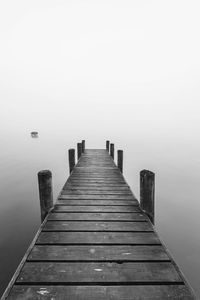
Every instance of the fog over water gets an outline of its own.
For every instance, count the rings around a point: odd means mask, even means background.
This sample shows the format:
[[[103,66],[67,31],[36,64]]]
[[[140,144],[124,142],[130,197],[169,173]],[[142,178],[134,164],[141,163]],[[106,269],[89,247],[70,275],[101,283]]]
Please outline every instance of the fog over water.
[[[21,1],[8,0],[0,2],[0,133],[1,139],[0,162],[0,267],[5,272],[0,272],[0,293],[3,291],[39,227],[40,219],[37,180],[37,172],[42,169],[49,169],[53,172],[54,200],[68,176],[67,149],[75,146],[78,141],[86,139],[86,148],[104,148],[107,139],[115,143],[116,149],[124,149],[124,174],[135,195],[139,200],[139,171],[145,168],[156,173],[156,227],[161,237],[196,292],[200,296],[199,280],[200,266],[200,239],[199,235],[200,219],[199,189],[200,179],[200,45],[199,33],[200,23],[199,13],[200,5],[199,1],[115,1],[63,1],[59,0]],[[39,138],[32,139],[29,133],[34,130],[39,131]]]

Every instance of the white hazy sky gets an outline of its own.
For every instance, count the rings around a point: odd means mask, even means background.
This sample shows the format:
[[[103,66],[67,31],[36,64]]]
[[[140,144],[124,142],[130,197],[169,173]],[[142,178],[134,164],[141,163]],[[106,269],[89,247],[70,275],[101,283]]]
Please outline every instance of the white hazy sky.
[[[0,0],[0,99],[1,103],[0,118],[3,123],[2,128],[20,129],[39,129],[48,125],[48,128],[68,127],[73,124],[73,131],[94,132],[107,131],[111,134],[119,129],[119,134],[141,129],[147,133],[156,131],[170,134],[178,131],[189,136],[191,131],[195,132],[200,125],[199,117],[200,111],[200,40],[199,36],[200,24],[200,1],[170,0],[166,1],[146,0],[123,1],[113,0],[100,1],[54,0]],[[80,122],[74,122],[78,117]]]

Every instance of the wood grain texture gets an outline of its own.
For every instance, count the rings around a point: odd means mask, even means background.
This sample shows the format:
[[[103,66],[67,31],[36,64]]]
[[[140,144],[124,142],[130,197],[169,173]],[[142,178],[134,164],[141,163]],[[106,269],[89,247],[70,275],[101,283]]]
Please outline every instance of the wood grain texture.
[[[80,206],[65,205],[59,206],[61,205],[56,205],[53,210],[52,212],[91,212],[109,212],[121,213],[125,212],[127,213],[134,212],[138,212],[142,213],[141,208],[140,210],[139,206],[114,206],[110,205],[98,206],[99,205],[94,206],[90,206],[78,205]]]
[[[71,199],[75,199],[82,200],[80,199],[91,200],[125,200],[135,200],[134,196],[130,195],[106,195],[101,193],[93,195],[88,195],[84,194],[80,195],[65,195],[63,191],[62,190],[61,196],[60,194],[59,199],[67,199],[65,200]]]
[[[68,246],[42,245],[38,245],[33,248],[31,253],[28,258],[28,261],[34,261],[32,260],[41,261],[104,261],[102,262],[110,261],[118,261],[122,264],[123,262],[130,261],[168,261],[170,260],[163,247],[161,246],[129,246],[125,245],[121,246],[94,246],[96,245],[85,246],[81,245],[77,246]]]
[[[22,283],[29,282],[36,283],[38,282],[43,283],[47,282],[52,283],[91,283],[105,283],[103,282],[112,283],[135,283],[158,282],[156,283],[165,282],[182,282],[181,278],[174,267],[172,263],[168,262],[135,263],[125,262],[121,264],[114,262],[110,263],[104,262],[105,263],[78,262],[68,263],[46,262],[27,262],[24,266],[17,280],[18,283]]]
[[[73,191],[79,190],[83,192],[87,193],[87,191],[96,191],[105,192],[109,191],[112,192],[117,191],[122,193],[125,192],[130,192],[130,188],[129,187],[124,185],[125,186],[119,185],[114,186],[112,185],[108,186],[104,184],[104,186],[98,185],[92,185],[87,184],[87,186],[78,185],[66,184],[68,185],[64,186],[64,190]]]
[[[48,286],[44,285],[36,286],[23,286],[25,285],[18,286],[14,286],[8,300],[26,300],[24,299],[33,300],[56,300],[97,300],[193,300],[194,298],[191,294],[188,289],[185,285],[135,285],[101,286],[97,285],[91,286],[86,285],[60,286],[54,286],[52,285]]]
[[[84,221],[90,221],[88,220],[95,221],[102,221],[100,220],[111,221],[147,221],[148,219],[145,214],[141,213],[91,213],[83,213],[85,212],[80,213],[74,212],[76,213],[67,212],[69,213],[63,213],[59,212],[61,213],[50,213],[48,219],[49,220],[70,220],[77,221],[75,220]]]
[[[86,221],[82,222],[76,221],[53,221],[49,221],[44,225],[43,230],[50,231],[95,231],[97,232],[102,231],[120,231],[124,232],[129,231],[153,231],[153,228],[150,222],[120,222],[114,221],[116,222],[97,221],[99,222],[93,221],[88,222]]]
[[[120,244],[118,245],[133,244],[131,245],[140,244],[148,245],[155,244],[160,244],[160,240],[156,234],[152,232],[41,232],[36,244],[105,244],[103,245],[110,244]]]
[[[66,200],[64,199],[60,199],[60,197],[57,201],[56,206],[62,205],[66,206],[69,205],[77,205],[84,206],[88,205],[93,206],[128,206],[137,206],[139,205],[137,201],[135,200],[125,200],[127,201],[121,200],[100,200],[96,199],[96,200],[76,199],[71,200],[71,199]]]
[[[86,190],[76,189],[70,189],[64,190],[62,191],[62,195],[82,195],[80,196],[89,195],[102,195],[100,194],[109,195],[121,195],[123,198],[123,196],[132,195],[130,191],[126,191],[114,190],[115,189],[109,190],[103,190],[103,191],[99,189],[93,190],[94,189],[90,190],[89,188],[85,191]]]

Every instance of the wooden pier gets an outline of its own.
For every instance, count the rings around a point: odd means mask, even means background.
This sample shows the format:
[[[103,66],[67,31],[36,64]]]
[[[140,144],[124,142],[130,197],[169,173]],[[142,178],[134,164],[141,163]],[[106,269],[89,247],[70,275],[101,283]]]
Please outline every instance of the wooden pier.
[[[141,209],[138,202],[131,191],[122,174],[107,150],[90,149],[79,156],[78,162],[73,169],[58,198],[53,208],[48,214],[4,294],[2,299],[17,299],[80,300],[136,300],[149,299],[153,300],[178,299],[185,300],[196,299],[190,287],[185,280],[179,269],[161,242],[148,217]]]

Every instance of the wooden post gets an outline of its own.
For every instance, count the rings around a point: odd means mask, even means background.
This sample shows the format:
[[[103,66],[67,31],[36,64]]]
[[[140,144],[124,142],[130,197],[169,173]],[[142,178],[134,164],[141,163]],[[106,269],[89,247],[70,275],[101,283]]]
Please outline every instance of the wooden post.
[[[85,140],[82,140],[82,153],[86,152],[85,151]]]
[[[70,173],[71,173],[75,165],[75,149],[70,149],[68,150],[69,164],[69,169]]]
[[[149,217],[152,223],[154,224],[154,219],[155,211],[154,207],[155,197],[155,175],[153,172],[146,170],[142,170],[140,173],[140,205],[142,209]]]
[[[110,145],[110,154],[113,159],[114,159],[114,144],[112,142]]]
[[[43,222],[50,209],[53,207],[53,201],[52,182],[52,175],[51,171],[47,170],[43,170],[39,172],[38,173],[38,178],[39,192],[40,202],[41,218],[41,222]]]
[[[82,152],[82,143],[77,143],[77,155],[78,161],[80,159]]]
[[[118,150],[118,167],[121,172],[122,174],[123,172],[123,150]]]
[[[109,153],[110,141],[107,140],[106,143],[106,149]]]

